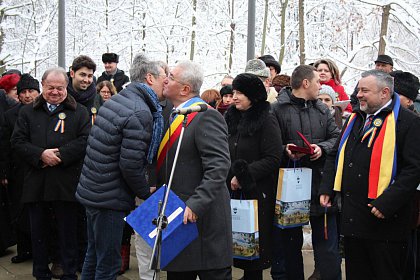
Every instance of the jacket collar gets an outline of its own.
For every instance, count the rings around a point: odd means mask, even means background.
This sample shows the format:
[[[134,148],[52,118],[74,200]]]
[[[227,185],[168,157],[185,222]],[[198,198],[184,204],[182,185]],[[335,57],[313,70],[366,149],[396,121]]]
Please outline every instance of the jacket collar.
[[[72,96],[68,94],[66,98],[60,105],[62,105],[64,109],[65,108],[75,111],[77,106],[77,102],[75,100]],[[33,107],[34,109],[38,109],[43,107],[45,106],[43,105],[47,103],[42,94],[38,96],[33,103]]]
[[[281,104],[288,104],[293,105],[298,108],[301,109],[312,108],[312,107],[318,110],[323,114],[327,114],[328,110],[327,106],[323,104],[320,100],[316,99],[317,100],[307,100],[300,98],[297,97],[292,94],[292,90],[291,87],[284,87],[280,92],[279,96],[277,97],[277,101]]]

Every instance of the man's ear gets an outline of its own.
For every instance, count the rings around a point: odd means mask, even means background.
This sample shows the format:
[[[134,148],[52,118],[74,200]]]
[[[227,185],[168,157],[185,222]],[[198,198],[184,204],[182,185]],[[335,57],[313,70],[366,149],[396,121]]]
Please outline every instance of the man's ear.
[[[182,85],[181,91],[180,91],[182,96],[189,96],[191,94],[192,90],[191,86],[187,84],[183,84],[185,85]]]
[[[76,73],[72,70],[70,70],[70,77],[73,78],[74,78],[75,74]]]
[[[309,87],[309,80],[305,79],[302,81],[302,86],[305,90],[306,89]]]
[[[383,98],[388,98],[392,97],[390,95],[391,93],[389,88],[387,87],[386,87],[382,89],[381,93]]]
[[[154,78],[152,74],[151,73],[147,73],[146,77],[145,78],[146,83],[149,85],[155,84],[154,83],[153,77]]]

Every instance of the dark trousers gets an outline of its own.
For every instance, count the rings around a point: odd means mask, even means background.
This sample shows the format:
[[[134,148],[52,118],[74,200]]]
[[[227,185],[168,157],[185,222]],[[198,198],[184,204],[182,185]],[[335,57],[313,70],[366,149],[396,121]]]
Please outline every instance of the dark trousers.
[[[403,279],[408,280],[415,280],[416,278],[416,272],[417,252],[417,229],[412,229],[411,232],[408,242],[408,258],[405,270]]]
[[[167,274],[167,279],[170,280],[196,280],[197,276],[198,276],[200,280],[231,280],[232,278],[231,267],[226,267],[228,268],[209,270],[192,271],[180,272],[172,272],[168,271]]]
[[[30,229],[30,221],[29,217],[28,208],[27,207],[23,207],[22,213],[15,223],[16,229],[17,252],[17,255],[22,256],[20,255],[31,254],[32,252],[32,247]]]
[[[62,265],[64,273],[62,279],[68,280],[71,279],[77,279],[76,273],[77,267],[77,214],[78,204],[75,202],[53,201],[55,202],[40,202],[28,204],[31,226],[32,249],[33,259],[33,276],[37,279],[51,279],[51,272],[48,265],[49,263],[48,244],[50,232],[48,230],[51,223],[51,216],[50,207],[55,215],[58,237],[58,242],[60,250],[59,254],[62,261]]]
[[[263,271],[261,270],[244,270],[244,276],[242,280],[263,280]]]
[[[337,220],[335,214],[328,214],[327,219],[327,227],[328,239],[325,239],[324,232],[324,216],[311,216],[310,220],[312,231],[312,240],[315,264],[315,266],[320,273],[322,280],[341,280],[341,256],[339,255],[338,244],[339,237],[337,230]]]
[[[346,279],[349,280],[404,280],[404,270],[405,270],[408,257],[408,249],[407,242],[398,242],[371,240],[348,237],[344,237],[346,262]]]
[[[301,250],[303,245],[303,236],[302,227],[291,228],[287,229],[281,229],[275,226],[274,230],[273,241],[273,258],[271,272],[272,280],[304,280],[304,273],[303,258]]]

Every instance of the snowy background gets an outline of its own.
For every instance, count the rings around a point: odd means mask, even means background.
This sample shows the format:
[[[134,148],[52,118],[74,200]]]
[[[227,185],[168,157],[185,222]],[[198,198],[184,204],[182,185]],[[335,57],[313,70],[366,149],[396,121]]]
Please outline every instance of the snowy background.
[[[235,75],[244,71],[246,60],[247,18],[248,0],[120,0],[67,0],[66,5],[66,66],[70,65],[74,57],[83,54],[91,56],[98,65],[96,77],[104,71],[100,56],[105,52],[114,52],[120,55],[119,68],[127,72],[132,59],[138,52],[144,52],[152,59],[165,61],[171,66],[179,60],[192,58],[204,68],[206,79],[202,90],[217,86],[225,74]],[[388,24],[385,53],[394,58],[394,68],[420,75],[420,0],[400,1],[362,0],[358,1],[342,0],[304,0],[305,22],[305,63],[310,63],[320,58],[332,58],[339,66],[346,91],[350,95],[362,70],[372,69],[378,52],[383,6],[389,4],[391,8]],[[0,2],[1,31],[0,42],[0,60],[7,69],[16,68],[40,78],[48,67],[57,65],[58,1],[44,0],[10,0]],[[269,53],[279,60],[282,46],[280,38],[284,34],[284,55],[281,59],[282,73],[290,74],[299,63],[298,0],[256,0],[256,56]],[[282,4],[285,8],[284,12],[285,28],[281,28]],[[267,22],[265,45],[263,41],[264,18]],[[266,4],[268,8],[265,17]]]

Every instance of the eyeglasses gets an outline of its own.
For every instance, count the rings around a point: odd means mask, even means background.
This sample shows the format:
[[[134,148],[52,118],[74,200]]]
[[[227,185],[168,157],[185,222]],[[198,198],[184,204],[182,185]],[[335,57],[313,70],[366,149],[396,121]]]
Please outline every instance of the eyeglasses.
[[[171,72],[170,74],[169,72],[168,78],[172,81],[174,81],[179,83],[183,85],[188,85],[188,84],[176,79]]]

